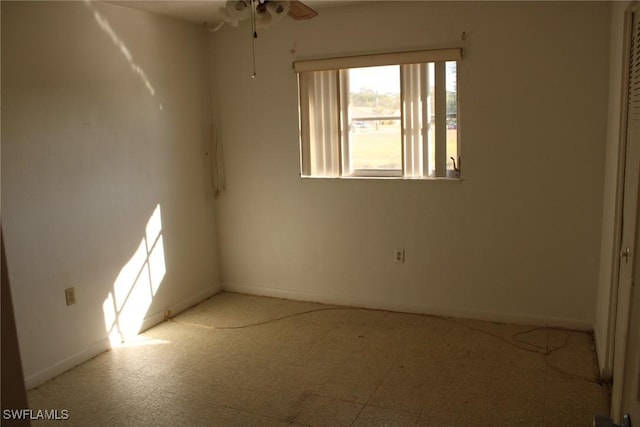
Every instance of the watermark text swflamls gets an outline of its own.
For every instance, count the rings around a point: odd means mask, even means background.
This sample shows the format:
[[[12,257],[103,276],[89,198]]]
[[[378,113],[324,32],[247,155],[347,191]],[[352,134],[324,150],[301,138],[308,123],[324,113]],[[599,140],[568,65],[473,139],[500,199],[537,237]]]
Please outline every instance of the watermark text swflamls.
[[[58,409],[45,410],[41,409],[33,410],[35,409],[5,409],[1,411],[3,420],[53,420],[64,421],[70,419],[69,410],[65,409],[58,410]]]

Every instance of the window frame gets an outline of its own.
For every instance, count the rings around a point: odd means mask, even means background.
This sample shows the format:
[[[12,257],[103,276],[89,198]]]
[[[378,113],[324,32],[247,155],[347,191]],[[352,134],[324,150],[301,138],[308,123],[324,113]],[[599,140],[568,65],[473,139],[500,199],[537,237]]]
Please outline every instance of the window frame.
[[[292,66],[298,77],[299,99],[300,151],[301,177],[426,179],[451,178],[447,169],[447,124],[446,67],[447,62],[456,62],[456,84],[457,154],[460,159],[460,129],[459,122],[460,98],[458,88],[460,62],[462,58],[462,48],[453,48],[330,58],[295,61]],[[351,169],[349,142],[349,133],[350,127],[348,103],[349,99],[349,69],[397,64],[400,75],[401,169]],[[303,82],[305,78],[309,79],[313,72],[319,77],[323,72],[330,72],[335,78],[335,88],[329,87],[328,93],[337,97],[335,105],[319,107],[336,110],[321,117],[332,116],[329,120],[334,130],[337,122],[337,134],[332,135],[335,141],[331,142],[329,166],[320,173],[312,172],[310,152],[312,148],[317,149],[309,132],[313,119],[310,115],[308,85]],[[427,105],[429,87],[428,74],[424,74],[415,87],[407,86],[404,80],[405,73],[409,68],[403,65],[419,64],[422,73],[426,73],[430,63],[433,63],[435,81],[433,85],[435,101],[433,113],[433,123],[428,116]],[[419,132],[413,131],[413,136],[407,139],[406,134],[405,101],[407,90],[420,92],[411,96],[421,99],[421,119]],[[435,141],[433,148],[435,152],[435,174],[431,177],[428,156],[428,131],[435,131]],[[418,147],[421,154],[417,163],[422,165],[416,174],[416,159],[411,152],[406,154],[408,141],[412,144],[412,152]],[[407,175],[407,162],[412,162],[410,175]],[[459,167],[455,172],[454,178],[459,178]],[[418,143],[414,140],[419,134]]]
[[[349,105],[350,91],[350,87],[349,70],[353,68],[339,70],[338,79],[338,88],[340,92],[340,100],[339,113],[341,117],[340,151],[341,155],[340,170],[339,177],[377,178],[381,177],[392,178],[404,177],[404,150],[402,140],[402,108],[399,116],[382,117],[382,116],[358,118],[359,121],[378,120],[400,120],[401,128],[401,133],[399,142],[401,149],[400,155],[401,161],[400,168],[396,169],[354,168],[350,157],[352,144],[351,137],[351,117],[349,117],[349,109],[344,107]],[[402,90],[401,92],[401,105],[402,106]],[[398,71],[400,74],[400,67]]]

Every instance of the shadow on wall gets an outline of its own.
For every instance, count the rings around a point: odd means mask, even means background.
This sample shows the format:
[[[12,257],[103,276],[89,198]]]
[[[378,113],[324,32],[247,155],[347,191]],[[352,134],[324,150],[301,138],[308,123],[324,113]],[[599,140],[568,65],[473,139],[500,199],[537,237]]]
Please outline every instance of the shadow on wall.
[[[103,304],[103,309],[106,329],[112,346],[131,339],[139,333],[148,310],[166,274],[165,255],[163,246],[161,208],[158,204],[147,222],[144,235],[131,259],[122,268],[113,285],[113,291],[109,293]]]

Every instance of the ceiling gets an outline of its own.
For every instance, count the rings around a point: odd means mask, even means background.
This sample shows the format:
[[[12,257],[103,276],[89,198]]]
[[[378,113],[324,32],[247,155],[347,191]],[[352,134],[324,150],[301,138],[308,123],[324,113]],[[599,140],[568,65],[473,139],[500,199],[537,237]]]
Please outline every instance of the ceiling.
[[[109,1],[112,3],[132,8],[170,16],[180,19],[198,23],[205,23],[215,24],[221,21],[219,10],[225,4],[225,0],[127,0],[125,1]],[[304,0],[305,4],[319,12],[324,9],[339,6],[356,3],[362,3],[362,1],[315,0]]]

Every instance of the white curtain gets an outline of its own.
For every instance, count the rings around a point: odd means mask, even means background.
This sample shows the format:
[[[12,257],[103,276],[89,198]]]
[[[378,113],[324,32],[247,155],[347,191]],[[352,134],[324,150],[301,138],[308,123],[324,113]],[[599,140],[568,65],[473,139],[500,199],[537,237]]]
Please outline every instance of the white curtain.
[[[303,175],[327,177],[336,177],[340,175],[339,130],[340,122],[339,107],[338,70],[327,71],[305,72],[299,74],[301,121],[300,125],[301,135],[301,162]]]
[[[427,71],[426,64],[410,64],[401,66],[401,92],[403,97],[402,102],[403,134],[404,176],[408,178],[422,178],[425,174],[427,157],[425,152],[428,148],[424,142],[428,141],[426,131],[428,126],[427,105]]]

